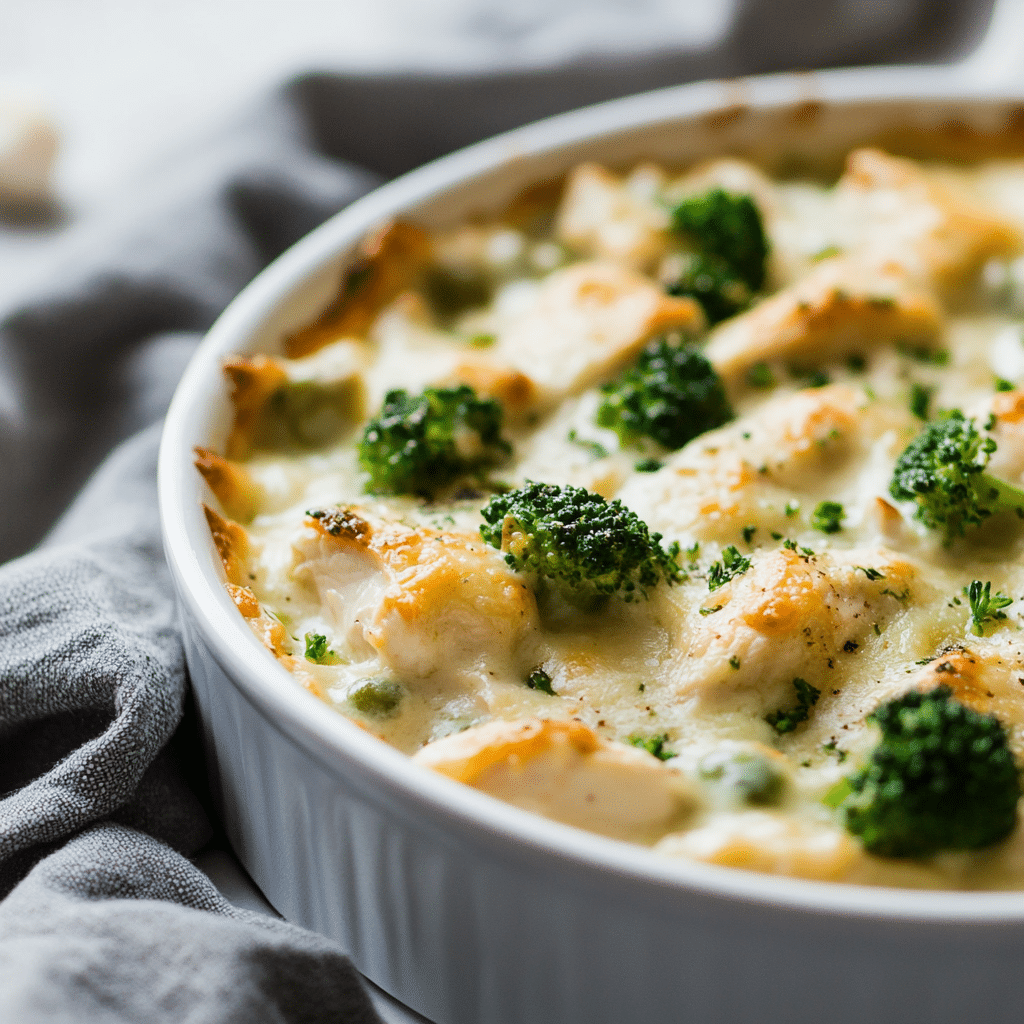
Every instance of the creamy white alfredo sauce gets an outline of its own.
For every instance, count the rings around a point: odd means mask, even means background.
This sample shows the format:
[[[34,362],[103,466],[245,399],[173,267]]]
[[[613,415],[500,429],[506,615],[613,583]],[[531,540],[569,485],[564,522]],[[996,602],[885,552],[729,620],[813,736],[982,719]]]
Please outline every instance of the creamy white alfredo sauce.
[[[993,848],[914,861],[869,856],[822,797],[866,757],[878,737],[864,717],[885,699],[945,682],[963,702],[1002,719],[1018,757],[1024,750],[1024,529],[1013,515],[998,515],[948,546],[888,493],[895,459],[937,410],[960,408],[997,442],[988,470],[1020,485],[1024,456],[1024,161],[1001,161],[967,171],[923,165],[864,149],[853,154],[839,183],[777,182],[742,161],[720,160],[676,177],[649,165],[621,177],[589,164],[571,173],[552,219],[525,204],[503,219],[433,234],[400,225],[369,244],[362,275],[317,326],[287,343],[295,358],[238,360],[230,367],[238,416],[227,459],[207,454],[206,476],[231,520],[212,519],[236,601],[259,635],[305,686],[376,735],[441,772],[541,814],[677,856],[804,877],[915,887],[1024,888],[1024,840],[1019,829]],[[629,605],[613,597],[598,613],[551,613],[478,532],[488,491],[471,480],[432,499],[370,496],[356,455],[359,438],[389,390],[459,384],[502,402],[512,455],[488,477],[514,487],[531,480],[580,486],[621,501],[679,549],[685,579]],[[602,387],[632,365],[646,343],[668,332],[699,344],[723,381],[736,417],[674,451],[629,444],[594,422]],[[708,329],[699,304],[666,291],[692,243],[671,228],[672,204],[716,186],[755,200],[770,246],[765,284],[746,309]],[[1014,600],[976,633],[963,589],[976,578]],[[768,720],[798,706],[797,679],[820,693],[803,722],[781,733]],[[713,591],[708,574],[731,545],[750,565]],[[839,530],[824,532],[819,504],[841,504]]]

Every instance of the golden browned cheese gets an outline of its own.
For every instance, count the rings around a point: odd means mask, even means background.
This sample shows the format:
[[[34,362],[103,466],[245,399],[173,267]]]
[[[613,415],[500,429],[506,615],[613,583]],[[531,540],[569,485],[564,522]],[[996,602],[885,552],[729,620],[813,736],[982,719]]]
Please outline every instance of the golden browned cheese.
[[[195,465],[227,514],[240,522],[249,522],[256,513],[260,499],[259,491],[249,475],[241,464],[226,459],[204,448],[196,447],[194,451],[196,456]]]

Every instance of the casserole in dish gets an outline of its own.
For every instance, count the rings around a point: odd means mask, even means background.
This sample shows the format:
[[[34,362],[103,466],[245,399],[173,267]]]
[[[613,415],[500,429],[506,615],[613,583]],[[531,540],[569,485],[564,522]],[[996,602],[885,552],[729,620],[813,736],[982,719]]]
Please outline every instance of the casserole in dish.
[[[921,73],[821,76],[816,103],[807,103],[806,80],[776,79],[749,82],[744,106],[723,110],[718,85],[689,87],[580,112],[473,148],[394,183],[345,212],[286,255],[241,297],[216,326],[186,377],[169,417],[161,463],[161,499],[170,561],[182,591],[192,673],[230,836],[243,863],[284,916],[343,939],[362,970],[404,1001],[437,1020],[609,1020],[649,1013],[678,1017],[684,1006],[697,1020],[800,1019],[827,1012],[832,1019],[960,1019],[978,999],[1012,1006],[1014,985],[995,981],[1020,947],[1023,909],[1014,895],[895,893],[764,878],[664,858],[537,819],[426,773],[348,724],[294,686],[248,633],[224,593],[198,503],[203,494],[185,470],[192,445],[221,450],[232,420],[218,377],[218,361],[232,352],[269,352],[326,306],[355,243],[375,224],[397,213],[438,228],[474,213],[500,210],[525,186],[563,173],[584,158],[622,165],[645,157],[681,165],[723,153],[751,154],[769,166],[784,158],[822,166],[858,144],[889,141],[890,148],[954,158],[1015,149],[1011,103],[974,99],[969,123],[942,83]],[[773,978],[800,973],[801,984],[782,1007],[765,998]],[[895,84],[914,100],[902,104],[871,99],[871,91]]]

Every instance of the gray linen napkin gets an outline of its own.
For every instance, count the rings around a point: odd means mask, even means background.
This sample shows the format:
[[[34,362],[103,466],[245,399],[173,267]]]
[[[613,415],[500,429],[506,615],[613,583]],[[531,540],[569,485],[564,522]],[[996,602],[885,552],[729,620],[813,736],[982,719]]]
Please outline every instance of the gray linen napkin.
[[[665,55],[645,61],[596,62],[530,74],[461,77],[309,75],[292,83],[119,202],[118,210],[61,237],[35,287],[0,306],[0,560],[37,548],[0,568],[0,1021],[173,1022],[377,1020],[342,949],[325,939],[230,906],[188,859],[210,840],[211,826],[203,808],[201,754],[185,721],[187,686],[169,579],[162,558],[155,497],[155,457],[160,419],[185,362],[204,330],[235,293],[276,254],[377,182],[456,145],[569,106],[682,79],[712,68]],[[107,451],[134,433],[105,462],[55,527],[54,521]],[[764,52],[748,55],[748,66],[765,67]]]

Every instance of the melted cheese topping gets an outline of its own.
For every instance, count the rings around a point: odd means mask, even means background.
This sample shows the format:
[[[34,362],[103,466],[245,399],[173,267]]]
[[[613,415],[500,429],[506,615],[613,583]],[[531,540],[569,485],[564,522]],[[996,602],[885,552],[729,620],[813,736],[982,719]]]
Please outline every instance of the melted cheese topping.
[[[1024,267],[1022,250],[1024,163],[1005,161],[955,173],[864,149],[853,154],[839,183],[775,182],[741,160],[716,161],[678,177],[646,165],[623,177],[591,164],[571,173],[548,234],[515,218],[427,235],[403,224],[368,241],[360,272],[370,283],[359,301],[333,309],[287,343],[292,359],[234,359],[228,365],[238,414],[226,458],[203,451],[197,463],[228,514],[248,521],[244,529],[211,511],[210,520],[240,612],[303,685],[424,765],[537,813],[676,856],[802,877],[918,887],[1024,888],[1023,830],[993,848],[918,862],[884,860],[867,854],[821,798],[877,741],[864,717],[879,703],[914,688],[948,684],[960,700],[1005,722],[1016,755],[1024,754],[1024,529],[1001,515],[946,548],[888,496],[894,460],[923,425],[911,410],[912,393],[978,418],[998,445],[989,470],[1019,486],[1024,462]],[[687,579],[632,605],[613,600],[597,613],[544,616],[528,583],[479,537],[484,493],[469,491],[436,502],[368,496],[355,454],[362,426],[390,389],[459,384],[501,401],[514,454],[494,475],[512,486],[530,479],[581,486],[620,500],[682,550]],[[736,418],[672,453],[631,448],[594,423],[600,385],[622,373],[648,341],[668,331],[699,339],[728,390]],[[748,309],[707,331],[698,303],[666,294],[662,281],[684,243],[670,230],[670,204],[716,185],[751,195],[762,213],[771,248],[766,289]],[[977,636],[962,592],[976,578],[1015,600]],[[768,724],[773,713],[794,706],[796,679],[821,691],[805,722],[785,733]],[[708,570],[732,544],[750,565],[712,593]],[[812,513],[823,500],[842,504],[841,529],[822,533]],[[437,296],[437,268],[464,290],[453,308]],[[731,786],[725,762],[754,770]],[[653,453],[663,462],[655,473],[633,468]]]

